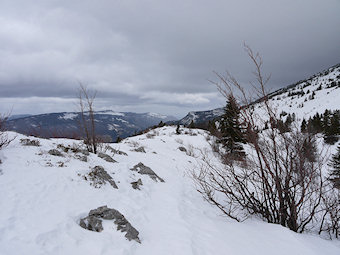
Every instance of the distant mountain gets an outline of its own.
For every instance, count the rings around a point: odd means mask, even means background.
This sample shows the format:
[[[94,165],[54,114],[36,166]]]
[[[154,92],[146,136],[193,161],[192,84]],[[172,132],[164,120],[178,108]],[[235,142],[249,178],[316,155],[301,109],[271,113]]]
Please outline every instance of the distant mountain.
[[[31,116],[33,115],[29,114],[18,114],[16,115],[11,115],[8,119],[8,120],[12,120],[26,117]]]
[[[269,94],[269,103],[278,113],[289,114],[287,113],[294,114],[300,120],[309,118],[317,113],[323,113],[326,109],[331,110],[336,110],[340,109],[340,64],[337,64],[319,73],[314,75],[309,78],[277,90]],[[214,110],[202,111],[193,111],[188,113],[185,117],[178,121],[180,124],[189,125],[193,120],[195,124],[202,124],[214,119],[218,119],[223,113],[223,108],[219,108]],[[260,115],[261,111],[263,98],[262,98],[255,101],[251,104]]]
[[[80,114],[77,112],[63,112],[61,113],[54,113],[35,115],[9,120],[7,124],[8,130],[16,131],[23,134],[32,135],[38,135],[42,137],[79,137],[79,132]],[[106,136],[110,136],[113,141],[119,137],[124,138],[132,135],[151,126],[156,125],[161,121],[165,122],[175,120],[175,117],[162,115],[155,113],[144,113],[122,112],[116,112],[109,110],[105,111],[96,111],[95,113],[96,131],[98,135]]]
[[[218,109],[203,111],[192,111],[188,113],[185,117],[178,121],[180,122],[177,123],[188,126],[192,121],[196,124],[207,122],[207,121],[215,119],[219,117],[223,114],[224,110],[224,108],[216,108]]]

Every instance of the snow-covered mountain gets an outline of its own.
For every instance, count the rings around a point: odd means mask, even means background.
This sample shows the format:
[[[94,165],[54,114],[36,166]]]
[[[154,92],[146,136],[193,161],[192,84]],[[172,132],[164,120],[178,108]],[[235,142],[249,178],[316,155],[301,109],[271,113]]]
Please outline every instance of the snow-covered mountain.
[[[269,94],[269,102],[273,108],[275,108],[279,113],[284,112],[292,114],[294,113],[299,120],[306,119],[318,113],[323,113],[326,109],[331,110],[335,110],[340,109],[340,64],[337,64],[307,79],[277,90]],[[190,112],[178,122],[181,124],[188,125],[193,121],[196,123],[200,123],[219,118],[223,113],[223,108],[213,109],[215,110],[201,111],[196,111]],[[262,107],[261,98],[253,103],[256,110],[260,113]]]
[[[79,132],[80,114],[77,112],[63,112],[61,113],[53,113],[29,116],[21,118],[18,118],[8,121],[7,126],[8,130],[16,131],[23,134],[30,135],[38,135],[44,137],[76,137]],[[175,117],[162,115],[155,113],[143,113],[121,112],[117,112],[109,110],[104,111],[95,111],[96,130],[97,134],[110,136],[113,141],[117,139],[117,137],[124,138],[149,127],[157,124],[161,121],[165,122],[175,120]]]
[[[280,89],[274,92],[269,95],[269,102],[274,109],[279,113],[283,112],[293,114],[293,112],[298,120],[307,119],[317,113],[323,113],[326,109],[331,110],[340,110],[340,63],[305,80],[296,83],[285,88]],[[254,107],[260,111],[261,103],[254,103]]]
[[[215,119],[219,117],[223,114],[224,110],[223,108],[218,108],[216,109],[204,111],[192,111],[188,113],[185,117],[180,120],[179,119],[179,124],[188,126],[192,121],[197,124],[197,123],[201,123],[209,121]]]
[[[12,255],[79,254],[95,255],[116,254],[135,255],[154,254],[198,255],[219,254],[271,254],[284,255],[289,254],[310,255],[317,254],[338,255],[340,251],[340,242],[335,240],[331,241],[309,234],[297,234],[279,225],[269,224],[257,219],[250,219],[245,222],[239,223],[221,215],[215,208],[206,202],[196,190],[189,173],[200,164],[200,156],[203,150],[211,159],[215,157],[210,146],[208,133],[202,130],[181,129],[182,134],[176,135],[176,127],[164,127],[153,130],[146,134],[129,138],[120,143],[101,148],[103,154],[86,154],[80,141],[65,139],[40,139],[9,132],[8,136],[16,138],[9,146],[0,151],[0,227],[0,254]],[[110,214],[102,215],[105,219],[95,225],[104,229],[99,233],[82,228],[79,224],[89,224],[86,218],[90,210],[105,206],[119,211],[108,211],[115,215],[125,215],[118,221],[112,221]],[[127,232],[133,227],[138,232],[138,239],[128,240]],[[125,227],[119,232],[116,227],[123,223]]]

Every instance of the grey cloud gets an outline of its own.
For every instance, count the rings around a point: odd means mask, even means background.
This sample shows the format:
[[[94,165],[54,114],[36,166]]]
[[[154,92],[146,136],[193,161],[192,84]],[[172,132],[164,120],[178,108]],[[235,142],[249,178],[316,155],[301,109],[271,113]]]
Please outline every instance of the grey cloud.
[[[227,69],[246,85],[252,78],[249,60],[241,48],[244,41],[260,52],[264,60],[264,71],[272,76],[270,85],[273,89],[287,85],[309,76],[340,61],[340,18],[338,14],[340,7],[340,1],[317,1],[313,0],[297,1],[250,1],[195,0],[179,1],[134,0],[118,1],[62,1],[25,0],[9,1],[3,0],[0,15],[0,111],[5,111],[11,101],[16,112],[23,113],[37,111],[35,105],[40,103],[45,106],[41,111],[51,111],[70,110],[68,104],[56,105],[58,97],[62,100],[75,96],[79,81],[98,91],[98,107],[103,108],[127,109],[133,111],[164,111],[175,110],[174,115],[184,115],[186,110],[202,110],[221,106],[223,99],[215,99],[217,89],[206,80],[215,79],[212,70],[222,73]],[[17,98],[26,98],[20,103],[21,107],[15,107]],[[47,106],[48,98],[55,98],[54,103]]]

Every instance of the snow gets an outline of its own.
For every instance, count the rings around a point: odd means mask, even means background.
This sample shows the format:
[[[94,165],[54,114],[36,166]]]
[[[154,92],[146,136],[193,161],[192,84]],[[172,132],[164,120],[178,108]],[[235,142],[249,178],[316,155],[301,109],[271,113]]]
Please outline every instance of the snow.
[[[219,211],[204,201],[194,187],[188,173],[199,163],[199,159],[180,151],[178,147],[183,146],[190,150],[192,155],[199,155],[201,149],[211,153],[210,146],[206,140],[207,134],[201,130],[194,131],[197,135],[190,135],[189,130],[183,129],[189,134],[175,135],[175,127],[164,127],[149,132],[154,136],[141,135],[127,139],[118,144],[110,144],[114,148],[126,152],[128,156],[110,154],[120,163],[109,163],[91,153],[87,163],[75,159],[72,152],[64,153],[65,157],[51,156],[46,152],[59,144],[72,145],[79,141],[64,139],[40,139],[41,147],[22,146],[19,139],[26,137],[10,132],[9,136],[16,136],[15,140],[6,148],[0,152],[1,165],[0,184],[0,254],[134,254],[251,254],[340,254],[340,242],[325,240],[318,236],[303,234],[297,234],[285,228],[253,219],[242,223],[238,223],[220,215]],[[140,233],[141,244],[124,239],[124,234],[115,230],[115,225],[109,222],[104,222],[104,231],[99,233],[89,231],[81,228],[78,223],[89,211],[103,205],[119,210]],[[81,177],[97,165],[103,166],[114,179],[120,189],[113,189],[109,184],[96,189]],[[147,176],[129,170],[139,162],[151,167],[166,183],[156,182]],[[143,185],[140,190],[133,190],[130,183],[142,178]],[[146,153],[131,151],[140,146],[144,146]],[[62,161],[65,167],[58,167]]]
[[[105,115],[120,116],[125,116],[125,114],[121,112],[117,112],[110,110],[107,110],[103,111],[96,111],[95,114]]]
[[[62,116],[60,116],[57,118],[67,120],[71,120],[75,119],[78,115],[77,113],[66,113]]]
[[[317,113],[322,114],[326,109],[331,110],[340,110],[340,86],[330,87],[329,86],[333,80],[340,82],[340,65],[339,67],[331,68],[327,74],[321,73],[305,81],[299,83],[295,86],[269,99],[269,105],[275,110],[278,115],[282,112],[284,112],[296,115],[296,119],[300,122],[304,119],[308,120],[310,116],[312,117]],[[255,112],[262,117],[266,116],[263,103],[255,104]],[[289,96],[289,93],[298,92],[304,90],[305,95],[301,96]],[[314,91],[315,95],[315,98],[311,100],[310,97]],[[321,88],[319,91],[318,89],[321,84]],[[308,81],[309,86],[306,86]]]
[[[167,117],[167,116],[156,113],[150,112],[146,114],[150,115],[149,116],[161,119],[166,119]]]

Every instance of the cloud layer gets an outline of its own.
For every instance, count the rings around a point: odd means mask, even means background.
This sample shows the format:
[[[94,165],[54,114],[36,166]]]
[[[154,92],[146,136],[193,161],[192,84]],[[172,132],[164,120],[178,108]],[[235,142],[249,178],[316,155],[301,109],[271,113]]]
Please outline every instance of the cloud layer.
[[[97,107],[129,111],[150,111],[181,116],[190,110],[208,109],[221,106],[224,100],[219,97],[213,85],[209,84],[208,79],[215,79],[212,71],[222,72],[229,70],[245,84],[252,80],[250,63],[241,47],[246,42],[254,49],[260,52],[264,59],[264,71],[273,75],[269,85],[273,88],[282,87],[313,74],[340,61],[340,17],[337,13],[340,9],[340,1],[335,0],[319,1],[309,0],[291,1],[248,0],[232,1],[176,0],[172,1],[152,0],[139,1],[135,0],[67,1],[20,0],[14,1],[3,0],[0,12],[0,112],[13,108],[13,113],[37,113],[51,111],[73,111],[70,101],[75,100],[79,81],[98,92]]]

